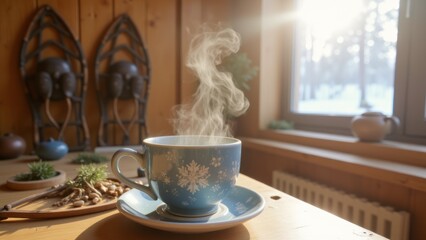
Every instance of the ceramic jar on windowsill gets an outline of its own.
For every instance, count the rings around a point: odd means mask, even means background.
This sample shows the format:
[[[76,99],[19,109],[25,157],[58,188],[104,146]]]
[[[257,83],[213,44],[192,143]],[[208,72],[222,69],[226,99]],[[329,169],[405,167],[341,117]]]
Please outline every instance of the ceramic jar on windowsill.
[[[379,142],[383,140],[387,134],[389,134],[392,130],[392,125],[398,128],[399,124],[399,119],[395,116],[387,116],[382,113],[378,112],[366,112],[362,114],[353,118],[351,124],[351,128],[353,135],[361,141],[368,142]]]

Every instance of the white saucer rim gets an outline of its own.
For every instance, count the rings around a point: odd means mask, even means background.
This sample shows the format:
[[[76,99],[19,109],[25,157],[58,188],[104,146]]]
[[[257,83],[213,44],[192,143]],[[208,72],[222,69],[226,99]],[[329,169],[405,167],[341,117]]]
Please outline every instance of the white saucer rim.
[[[202,222],[185,222],[167,221],[163,221],[156,219],[151,219],[145,215],[141,213],[137,215],[129,212],[121,207],[123,194],[118,200],[117,203],[117,208],[120,213],[132,220],[145,226],[161,230],[184,233],[197,233],[214,231],[221,230],[233,227],[257,216],[262,212],[265,206],[265,200],[261,195],[254,191],[245,187],[236,185],[235,188],[241,188],[253,194],[258,196],[260,200],[259,203],[249,210],[247,214],[244,214],[233,219],[226,220],[215,222],[208,223]],[[140,191],[135,189],[131,189],[131,190],[124,194],[131,194],[130,191]],[[158,200],[159,204],[155,206],[157,207],[164,202]],[[143,217],[139,216],[138,215],[143,215]]]

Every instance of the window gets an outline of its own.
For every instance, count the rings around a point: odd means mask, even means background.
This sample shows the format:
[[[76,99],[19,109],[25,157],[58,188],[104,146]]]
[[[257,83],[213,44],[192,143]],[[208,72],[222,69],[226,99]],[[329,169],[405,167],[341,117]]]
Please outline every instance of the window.
[[[359,114],[366,111],[379,111],[389,115],[393,113],[392,108],[393,99],[394,71],[396,52],[397,26],[399,0],[380,1],[376,0],[369,1],[367,6],[362,6],[362,1],[356,0],[327,0],[323,1],[311,0],[300,0],[298,8],[300,19],[296,28],[293,61],[292,110],[297,113],[347,115]]]
[[[391,138],[404,141],[426,142],[426,111],[425,107],[426,95],[426,61],[422,58],[426,57],[426,32],[424,24],[426,20],[426,1],[412,0],[321,0],[295,0],[295,6],[298,17],[293,29],[292,56],[291,76],[287,78],[286,91],[288,95],[284,102],[284,119],[295,122],[296,128],[326,132],[350,134],[350,122],[353,116],[368,111],[378,111],[388,115],[395,115],[400,119],[402,124]]]

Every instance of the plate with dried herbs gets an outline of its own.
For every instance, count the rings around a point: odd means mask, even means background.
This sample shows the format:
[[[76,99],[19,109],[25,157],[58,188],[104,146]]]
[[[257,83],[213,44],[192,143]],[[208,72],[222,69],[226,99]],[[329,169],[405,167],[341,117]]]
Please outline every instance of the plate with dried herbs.
[[[40,193],[32,195],[5,205],[0,212],[0,220],[11,218],[28,218],[32,219],[59,218],[81,215],[108,210],[116,207],[117,198],[130,189],[122,184],[117,179],[107,178],[108,173],[106,165],[98,165],[90,164],[81,166],[76,177],[62,184]]]

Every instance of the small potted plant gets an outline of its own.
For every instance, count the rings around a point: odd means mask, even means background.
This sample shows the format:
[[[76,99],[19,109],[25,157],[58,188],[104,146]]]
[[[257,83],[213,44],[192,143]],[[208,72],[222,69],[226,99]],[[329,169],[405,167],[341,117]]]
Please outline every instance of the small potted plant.
[[[66,181],[66,172],[59,170],[55,170],[51,163],[40,161],[28,164],[29,172],[19,174],[7,180],[6,186],[10,188],[17,190],[27,190],[45,188],[60,184]]]
[[[258,71],[258,67],[252,66],[252,60],[248,57],[246,53],[242,52],[238,52],[230,55],[223,59],[222,63],[217,68],[222,71],[231,73],[233,79],[234,85],[238,88],[243,91],[247,91],[250,89],[249,82],[251,80],[257,75]]]

